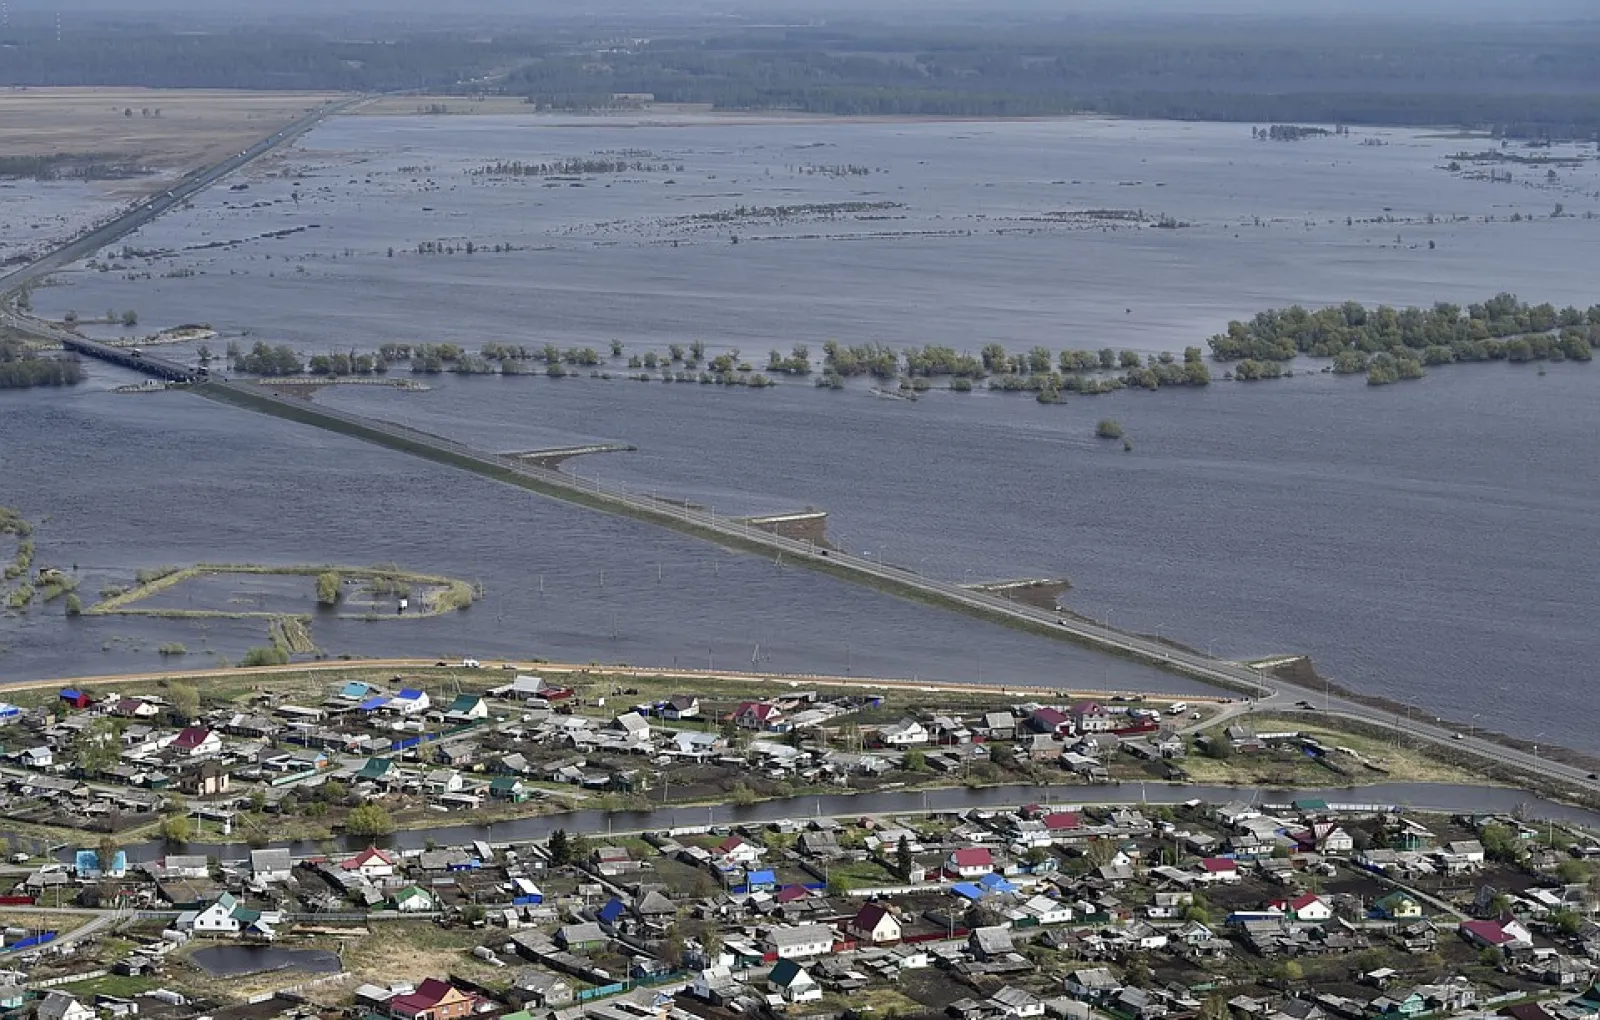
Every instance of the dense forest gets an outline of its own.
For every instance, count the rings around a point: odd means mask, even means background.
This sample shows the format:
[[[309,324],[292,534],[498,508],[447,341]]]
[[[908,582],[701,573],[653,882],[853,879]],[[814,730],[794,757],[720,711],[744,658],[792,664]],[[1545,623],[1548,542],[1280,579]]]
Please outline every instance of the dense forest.
[[[1512,136],[1593,138],[1600,127],[1600,101],[1588,77],[1597,26],[1455,27],[1414,34],[1397,25],[1315,26],[1276,22],[1226,24],[1151,22],[1105,24],[928,27],[914,31],[871,24],[733,32],[696,40],[665,38],[622,51],[559,54],[531,62],[514,72],[505,86],[549,107],[606,105],[616,93],[652,93],[660,101],[707,103],[726,109],[787,109],[826,114],[1023,115],[1094,112],[1140,117],[1276,122],[1463,125]]]
[[[14,340],[0,339],[0,389],[23,388],[38,386],[57,386],[74,384],[82,380],[82,368],[77,358],[39,356]]]
[[[108,15],[60,32],[47,20],[19,21],[0,42],[0,85],[124,85],[239,88],[507,92],[542,107],[582,109],[633,103],[638,95],[740,110],[793,110],[830,114],[1010,116],[1094,112],[1140,117],[1276,123],[1433,124],[1483,128],[1511,137],[1594,139],[1600,129],[1600,96],[1593,88],[1593,54],[1600,43],[1600,22],[1430,25],[1390,22],[1204,18],[1024,15],[995,8],[978,20],[952,11],[921,16],[914,26],[862,20],[815,26],[733,27],[727,19],[633,15],[627,24],[540,21],[535,15],[476,30],[435,29],[424,21],[359,31],[291,22],[197,32],[151,20],[115,19]]]

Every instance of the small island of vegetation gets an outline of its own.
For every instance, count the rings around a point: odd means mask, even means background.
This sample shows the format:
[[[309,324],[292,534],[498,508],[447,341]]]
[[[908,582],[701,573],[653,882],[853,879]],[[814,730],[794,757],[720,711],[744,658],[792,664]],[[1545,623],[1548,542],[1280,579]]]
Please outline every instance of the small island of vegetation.
[[[1600,304],[1583,311],[1571,306],[1559,310],[1550,304],[1531,305],[1506,292],[1467,307],[1441,302],[1428,309],[1381,306],[1371,310],[1354,300],[1312,312],[1298,305],[1261,312],[1248,322],[1232,321],[1225,332],[1208,340],[1215,360],[1235,363],[1230,377],[1241,380],[1267,379],[1289,374],[1283,365],[1301,355],[1332,359],[1331,371],[1338,374],[1366,374],[1371,385],[1421,378],[1425,367],[1460,362],[1591,361],[1594,347],[1600,346]]]
[[[77,358],[42,355],[19,340],[0,338],[0,389],[71,385],[80,382],[83,376],[82,367]]]

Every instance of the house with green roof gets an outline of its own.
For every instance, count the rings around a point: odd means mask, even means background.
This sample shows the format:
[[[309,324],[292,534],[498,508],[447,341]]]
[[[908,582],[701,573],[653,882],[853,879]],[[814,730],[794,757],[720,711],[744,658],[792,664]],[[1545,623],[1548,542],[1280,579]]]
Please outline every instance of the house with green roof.
[[[374,757],[368,759],[361,769],[354,774],[354,779],[385,783],[393,781],[395,774],[395,763],[392,759]]]
[[[393,897],[394,909],[400,912],[420,912],[432,910],[434,906],[434,899],[429,892],[416,885],[412,885],[399,890]]]
[[[501,776],[493,779],[490,784],[489,791],[491,798],[505,800],[515,804],[520,804],[530,799],[532,794],[528,787],[518,778],[510,776]]]
[[[462,722],[468,722],[486,718],[488,714],[488,708],[486,700],[480,695],[462,693],[457,695],[447,708],[445,714],[448,720]]]

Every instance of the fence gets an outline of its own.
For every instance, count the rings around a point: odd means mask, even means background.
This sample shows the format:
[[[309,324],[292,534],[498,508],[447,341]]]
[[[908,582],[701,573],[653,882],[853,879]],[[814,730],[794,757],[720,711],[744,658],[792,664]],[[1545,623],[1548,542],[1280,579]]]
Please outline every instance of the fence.
[[[95,970],[58,976],[57,977],[28,982],[28,987],[35,989],[45,989],[78,982],[90,980],[105,976],[111,972],[103,968]]]

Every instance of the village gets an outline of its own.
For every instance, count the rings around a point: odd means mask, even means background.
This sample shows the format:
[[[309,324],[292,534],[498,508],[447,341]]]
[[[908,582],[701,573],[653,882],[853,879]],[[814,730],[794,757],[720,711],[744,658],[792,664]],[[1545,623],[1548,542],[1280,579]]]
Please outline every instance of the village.
[[[1265,1020],[1332,1020],[1495,1015],[1521,1020],[1600,1020],[1600,844],[1580,830],[1493,813],[1447,816],[1308,797],[1270,804],[1244,785],[1230,802],[1146,803],[1143,784],[1182,780],[1188,768],[1305,769],[1333,778],[1400,765],[1323,733],[1227,715],[1227,702],[1074,699],[1053,705],[990,694],[757,688],[707,683],[693,696],[661,683],[503,673],[472,665],[455,672],[382,681],[316,678],[195,693],[171,682],[142,693],[52,689],[1,707],[8,844],[1,904],[0,1010],[52,1020],[319,1017],[518,1020],[728,1020],[746,1016]],[[923,783],[987,784],[1034,801],[953,810],[906,809],[739,821],[728,807],[818,789],[909,793]],[[475,818],[485,805],[545,823],[536,837],[398,840],[394,830]],[[562,811],[634,812],[656,804],[717,804],[728,818],[633,829],[563,826]],[[331,825],[325,838],[280,845],[307,819]],[[46,846],[39,834],[75,828],[79,839]],[[1111,788],[1118,803],[1085,804],[1084,792]]]

